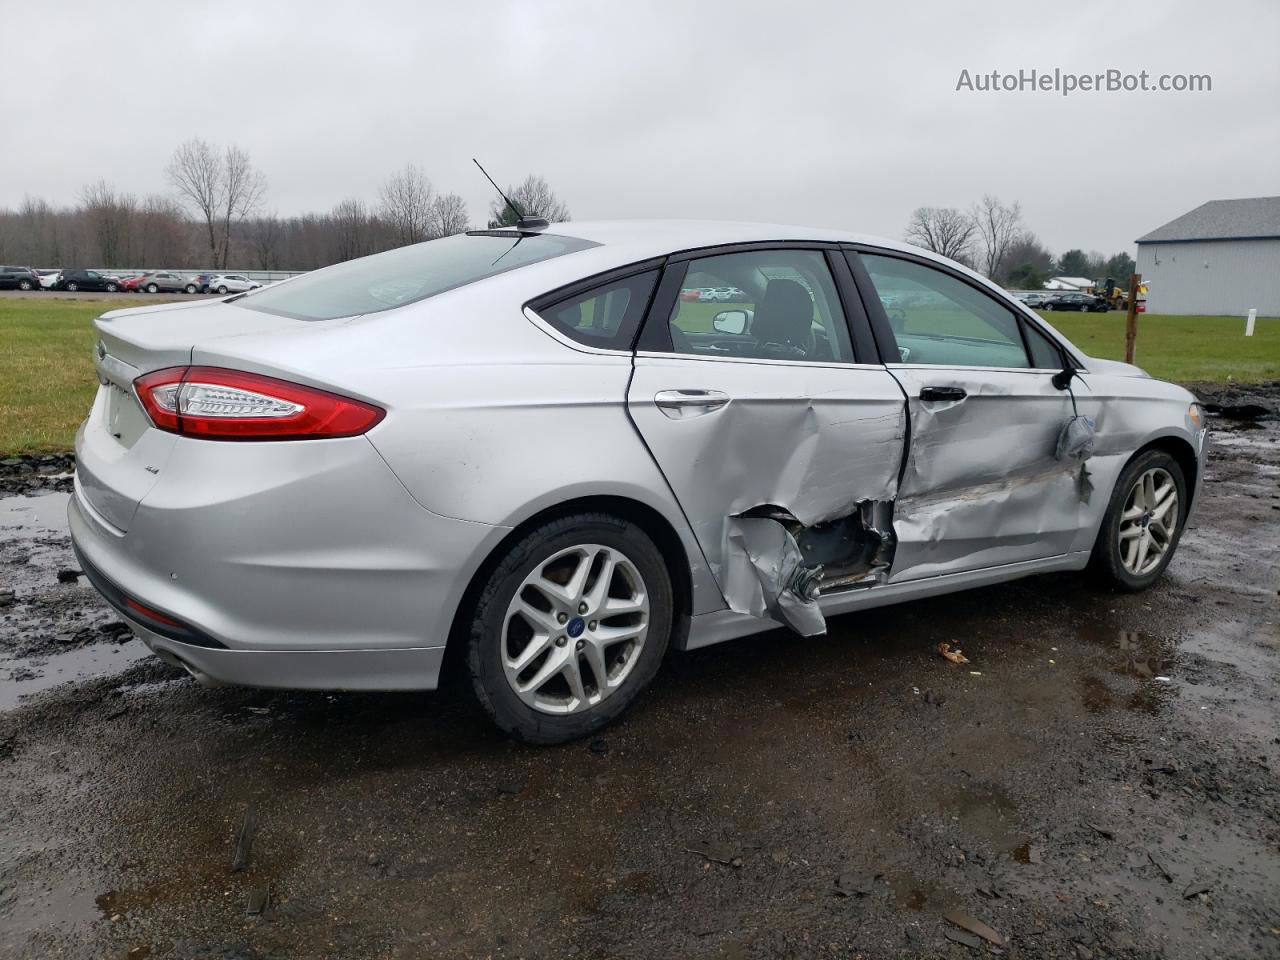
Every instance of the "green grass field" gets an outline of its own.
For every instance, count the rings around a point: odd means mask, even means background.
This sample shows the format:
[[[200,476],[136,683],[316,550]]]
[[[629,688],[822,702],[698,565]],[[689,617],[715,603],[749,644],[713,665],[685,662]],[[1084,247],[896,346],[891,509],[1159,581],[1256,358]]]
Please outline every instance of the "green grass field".
[[[79,301],[50,297],[0,298],[0,455],[64,451],[71,447],[76,428],[88,410],[96,387],[90,352],[94,341],[91,320],[105,310],[164,301],[154,297],[143,299],[118,297],[103,301]],[[1154,376],[1175,381],[1251,382],[1280,379],[1280,319],[1259,318],[1254,338],[1243,338],[1244,318],[1140,315],[1136,362]],[[1045,314],[1046,319],[1089,355],[1123,360],[1124,314]],[[707,310],[706,328],[713,314],[731,304],[689,304]]]

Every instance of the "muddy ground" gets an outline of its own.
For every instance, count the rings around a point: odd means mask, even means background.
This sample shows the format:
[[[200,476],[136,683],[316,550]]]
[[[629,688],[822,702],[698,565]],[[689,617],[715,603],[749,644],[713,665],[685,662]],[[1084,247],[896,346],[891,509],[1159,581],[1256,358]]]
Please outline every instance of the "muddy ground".
[[[559,957],[677,958],[960,957],[997,953],[1023,958],[1280,957],[1280,620],[1280,423],[1217,419],[1206,495],[1165,580],[1143,596],[1104,594],[1077,575],[1050,576],[834,619],[828,636],[804,640],[780,631],[673,658],[627,717],[595,740],[556,748],[522,748],[494,734],[457,690],[428,695],[323,695],[203,688],[145,654],[75,572],[62,523],[68,462],[1,469],[0,548],[0,957],[350,958]],[[962,647],[972,664],[951,665],[934,648],[943,641]],[[988,924],[1003,946],[980,939],[969,919]]]

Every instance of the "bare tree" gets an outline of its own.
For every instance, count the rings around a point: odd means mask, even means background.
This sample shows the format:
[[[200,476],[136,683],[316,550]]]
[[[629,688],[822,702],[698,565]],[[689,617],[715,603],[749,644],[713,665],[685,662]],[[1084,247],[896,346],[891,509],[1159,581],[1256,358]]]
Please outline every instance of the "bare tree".
[[[1020,204],[1016,202],[1007,206],[994,196],[987,194],[973,206],[970,215],[975,224],[975,228],[981,245],[981,271],[987,276],[993,278],[997,276],[1010,248],[1022,233]]]
[[[104,180],[100,179],[82,188],[80,202],[97,246],[99,262],[105,267],[125,266],[130,256],[130,244],[137,208],[136,198],[126,194],[119,194]]]
[[[562,222],[570,220],[570,212],[567,206],[557,197],[543,177],[531,174],[519,186],[507,188],[506,193],[526,216],[544,218],[551,222]],[[511,226],[517,222],[517,216],[500,197],[491,202],[489,227]]]
[[[168,167],[168,178],[183,202],[197,213],[206,230],[212,265],[227,268],[233,222],[249,215],[259,204],[265,189],[265,178],[253,165],[247,153],[234,145],[227,146],[221,153],[210,144],[196,137],[181,145],[175,152]]]
[[[244,219],[257,208],[265,191],[265,177],[254,168],[247,153],[237,146],[228,145],[223,156],[221,209],[222,217],[221,246],[221,268],[227,269],[233,220]]]
[[[432,238],[434,222],[434,190],[428,178],[411,162],[402,170],[394,174],[384,183],[380,192],[381,215],[392,225],[399,246],[419,242]]]
[[[279,219],[274,213],[268,216],[260,218],[251,225],[251,237],[258,269],[263,270],[273,270],[280,269],[280,257],[279,250],[281,243],[283,230]]]
[[[214,265],[218,264],[219,244],[217,225],[224,190],[221,158],[209,143],[194,137],[177,148],[167,170],[168,178],[182,201],[199,215],[206,229],[211,260]]]
[[[338,262],[363,256],[370,252],[369,220],[370,216],[363,202],[357,199],[352,198],[340,202],[334,208],[331,215],[335,230],[335,251]]]
[[[144,199],[136,214],[134,235],[130,251],[131,265],[175,267],[184,267],[192,264],[191,249],[191,225],[182,208],[171,197],[154,195]]]
[[[436,236],[443,237],[465,232],[469,229],[469,219],[465,202],[461,196],[455,193],[438,195],[434,205],[434,231]]]
[[[914,210],[906,230],[905,239],[911,243],[954,260],[963,260],[967,258],[977,226],[970,216],[954,208],[921,207]]]

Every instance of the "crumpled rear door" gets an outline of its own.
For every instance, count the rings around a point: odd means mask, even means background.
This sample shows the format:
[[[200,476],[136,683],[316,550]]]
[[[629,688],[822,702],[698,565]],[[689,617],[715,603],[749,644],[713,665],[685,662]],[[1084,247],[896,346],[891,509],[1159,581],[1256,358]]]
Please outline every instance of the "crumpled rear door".
[[[807,633],[821,632],[821,618],[793,619],[769,595],[783,592],[760,580],[760,567],[783,560],[781,546],[776,557],[759,555],[766,540],[750,529],[784,512],[805,528],[857,514],[863,501],[892,501],[896,492],[905,439],[905,410],[902,390],[883,367],[752,362],[638,354],[627,400],[631,416],[675,493],[731,610],[759,616],[771,616]]]

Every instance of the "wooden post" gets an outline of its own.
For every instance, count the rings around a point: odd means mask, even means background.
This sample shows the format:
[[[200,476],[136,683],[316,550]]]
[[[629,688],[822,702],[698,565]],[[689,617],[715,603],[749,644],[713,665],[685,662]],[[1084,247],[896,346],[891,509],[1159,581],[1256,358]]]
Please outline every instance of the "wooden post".
[[[1125,334],[1125,363],[1134,363],[1135,355],[1137,326],[1136,322],[1138,290],[1141,282],[1141,275],[1133,273],[1129,279],[1127,312]]]

